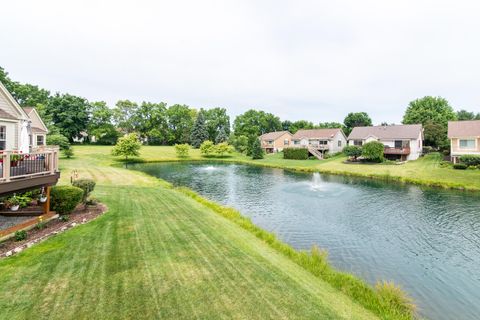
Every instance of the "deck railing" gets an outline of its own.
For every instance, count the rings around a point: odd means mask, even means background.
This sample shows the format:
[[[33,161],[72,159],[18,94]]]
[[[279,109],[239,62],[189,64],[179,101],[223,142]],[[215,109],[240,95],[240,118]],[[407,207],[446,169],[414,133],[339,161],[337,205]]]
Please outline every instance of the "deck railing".
[[[0,173],[1,171],[0,184],[14,180],[29,178],[58,173],[58,165],[59,149],[56,147],[45,147],[41,148],[38,148],[29,153],[20,153],[17,151],[0,151]]]
[[[397,148],[393,147],[385,147],[384,150],[384,154],[397,155],[406,155],[410,154],[410,148],[408,147]]]

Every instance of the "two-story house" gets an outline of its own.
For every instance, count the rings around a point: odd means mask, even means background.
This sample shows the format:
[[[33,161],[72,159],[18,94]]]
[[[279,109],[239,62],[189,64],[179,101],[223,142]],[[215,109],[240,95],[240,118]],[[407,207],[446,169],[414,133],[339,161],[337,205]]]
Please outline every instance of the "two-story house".
[[[454,163],[457,163],[459,159],[462,155],[480,155],[480,120],[471,120],[469,121],[452,121],[448,122],[448,138],[450,139],[451,151],[451,158]]]
[[[286,131],[278,131],[276,132],[271,132],[263,134],[259,138],[261,142],[261,146],[266,153],[281,152],[285,148],[290,146],[292,136],[290,132]]]
[[[366,143],[373,141],[381,142],[385,146],[384,150],[384,154],[387,159],[406,161],[418,159],[422,153],[423,147],[423,128],[421,124],[415,124],[411,125],[398,125],[380,126],[354,127],[348,138],[348,144],[351,145],[361,146]]]

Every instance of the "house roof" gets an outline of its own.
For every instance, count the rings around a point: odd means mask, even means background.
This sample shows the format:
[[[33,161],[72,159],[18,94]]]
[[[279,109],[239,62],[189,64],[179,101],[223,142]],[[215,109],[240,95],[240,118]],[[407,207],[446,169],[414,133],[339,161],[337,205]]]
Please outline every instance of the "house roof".
[[[47,130],[45,130],[41,128],[36,127],[32,127],[31,129],[33,133],[47,133]]]
[[[41,132],[48,132],[48,129],[43,121],[37,111],[34,107],[21,107],[28,116],[31,121],[32,129],[37,129],[36,133]]]
[[[299,130],[293,135],[292,139],[295,140],[299,140],[303,138],[312,139],[330,139],[334,137],[338,132],[342,132],[343,131],[339,128],[336,128],[332,129],[303,129]]]
[[[467,121],[448,121],[448,138],[463,137],[476,137],[480,136],[480,120],[471,120]]]
[[[422,131],[422,124],[415,124],[411,125],[401,125],[379,126],[358,127],[354,127],[348,138],[348,140],[356,139],[361,140],[365,139],[370,136],[372,136],[378,139],[417,139]]]
[[[263,140],[275,140],[279,138],[285,134],[285,133],[289,133],[287,134],[291,135],[290,132],[286,131],[275,131],[277,132],[272,132],[266,133],[260,136],[260,139]]]

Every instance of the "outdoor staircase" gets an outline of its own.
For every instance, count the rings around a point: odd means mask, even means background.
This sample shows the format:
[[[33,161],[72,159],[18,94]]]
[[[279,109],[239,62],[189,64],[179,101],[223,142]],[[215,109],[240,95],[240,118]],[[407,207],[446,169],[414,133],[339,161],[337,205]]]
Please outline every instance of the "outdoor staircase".
[[[309,153],[310,153],[318,159],[321,160],[323,160],[323,156],[322,152],[321,152],[314,148],[310,146],[308,146],[308,149]]]

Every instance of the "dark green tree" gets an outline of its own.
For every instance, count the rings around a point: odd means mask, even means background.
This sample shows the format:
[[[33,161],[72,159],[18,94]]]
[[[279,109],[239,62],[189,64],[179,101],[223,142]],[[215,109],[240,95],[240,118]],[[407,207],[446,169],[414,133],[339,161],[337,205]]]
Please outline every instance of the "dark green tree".
[[[440,124],[429,121],[424,126],[424,141],[425,145],[435,147],[444,150],[448,149],[449,145],[449,140],[447,136],[447,128]]]
[[[216,138],[215,143],[217,144],[228,141],[229,138],[227,134],[225,129],[222,127],[221,127],[218,132],[216,136]]]
[[[252,152],[251,153],[252,159],[263,159],[264,155],[263,149],[261,147],[260,139],[257,138],[253,140],[253,143],[251,148]]]
[[[457,119],[457,115],[446,99],[439,97],[426,96],[426,97],[410,102],[403,118],[403,124],[422,124],[424,127],[424,132],[425,136],[433,137],[436,134],[442,134],[434,139],[430,139],[424,144],[434,147],[442,147],[438,143],[447,139],[447,129],[448,121],[455,120]],[[433,124],[442,126],[443,130],[440,130],[435,126]],[[431,133],[430,130],[434,130]]]
[[[169,107],[167,111],[168,123],[169,130],[168,139],[169,144],[175,144],[190,143],[190,137],[196,115],[196,111],[194,109],[190,109],[187,105],[182,105],[176,104]]]
[[[166,103],[160,102],[161,103],[142,102],[142,103],[137,110],[134,116],[134,122],[136,126],[136,130],[141,136],[147,140],[149,144],[167,144],[169,132],[168,126],[167,107]]]
[[[217,141],[217,136],[222,128],[225,132],[227,136],[230,134],[230,117],[228,116],[225,108],[217,108],[219,107],[205,110],[205,120],[207,128],[208,134],[208,139],[212,141]]]
[[[315,127],[313,123],[309,121],[305,120],[300,120],[293,122],[290,126],[290,132],[293,134],[302,129],[314,129]]]
[[[354,127],[371,126],[372,126],[372,121],[369,115],[365,112],[359,112],[355,113],[349,113],[344,120],[344,130],[346,135],[348,136]]]
[[[138,117],[136,116],[138,111],[138,104],[134,102],[127,100],[119,100],[116,104],[115,108],[113,110],[113,117],[116,127],[120,129],[122,133],[126,134],[134,132],[136,130]]]
[[[292,121],[288,120],[284,120],[286,121],[282,121],[281,126],[282,124],[282,130],[286,131],[290,131],[290,128],[292,124]]]
[[[191,144],[194,148],[199,148],[202,143],[207,140],[208,140],[208,133],[206,124],[205,119],[205,112],[202,108],[197,116],[196,120],[192,129],[190,138]]]
[[[457,120],[463,121],[464,120],[480,120],[480,113],[475,114],[474,112],[470,112],[466,110],[462,109],[463,110],[457,111],[456,116],[457,114]]]
[[[79,136],[81,131],[86,131],[89,121],[89,112],[90,106],[87,100],[84,98],[67,94],[62,94],[56,93],[48,102],[46,108],[46,112],[51,115],[51,118],[55,126],[58,127],[60,133],[66,137],[72,142],[74,138]]]
[[[259,111],[251,109],[235,118],[233,126],[235,136],[255,136],[257,137],[264,133],[282,130],[282,124],[279,118],[270,113],[266,113],[263,111]]]

